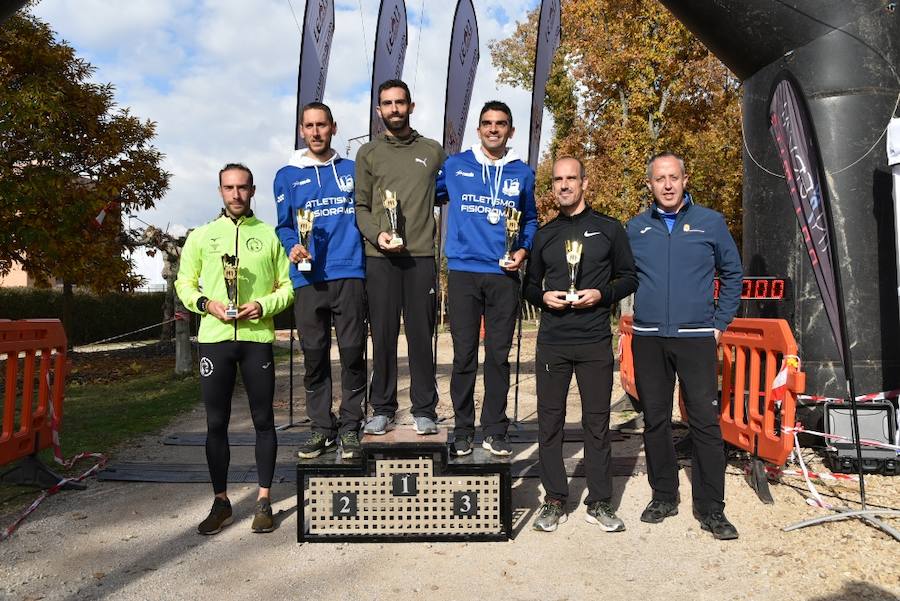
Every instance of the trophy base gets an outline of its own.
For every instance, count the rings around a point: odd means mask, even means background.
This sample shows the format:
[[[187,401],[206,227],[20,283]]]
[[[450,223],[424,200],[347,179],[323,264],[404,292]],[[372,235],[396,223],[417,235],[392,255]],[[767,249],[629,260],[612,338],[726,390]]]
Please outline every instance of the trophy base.
[[[567,292],[565,299],[566,302],[576,302],[579,300],[579,296],[577,293],[571,292]]]
[[[233,319],[237,317],[238,313],[238,312],[237,308],[231,307],[233,308],[226,308],[225,312],[225,317],[228,318]]]
[[[310,261],[306,260],[301,260],[297,265],[298,271],[303,272],[308,272],[312,270],[312,265]]]
[[[503,257],[505,258],[501,258],[498,262],[500,267],[506,267],[513,264],[514,262],[511,258]]]
[[[390,239],[388,243],[389,247],[396,247],[403,246],[404,242],[402,238],[398,236],[395,236]]]

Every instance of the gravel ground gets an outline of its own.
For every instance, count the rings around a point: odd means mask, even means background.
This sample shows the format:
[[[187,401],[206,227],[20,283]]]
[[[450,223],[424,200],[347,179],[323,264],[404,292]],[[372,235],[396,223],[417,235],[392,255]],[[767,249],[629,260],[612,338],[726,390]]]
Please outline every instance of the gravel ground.
[[[624,533],[607,534],[583,521],[584,508],[573,501],[585,495],[583,479],[573,478],[569,520],[554,533],[532,532],[529,524],[542,495],[537,478],[514,481],[515,537],[505,543],[296,544],[296,491],[293,484],[275,484],[272,494],[279,527],[272,535],[254,535],[249,530],[255,496],[254,487],[242,485],[230,489],[237,521],[217,536],[201,537],[194,530],[211,503],[209,485],[89,482],[87,491],[62,493],[46,501],[0,549],[0,599],[223,599],[303,597],[358,600],[386,598],[552,600],[596,598],[631,601],[636,598],[715,600],[799,599],[820,601],[900,599],[900,543],[859,521],[839,522],[784,534],[782,526],[828,513],[808,505],[804,481],[793,477],[771,487],[775,505],[762,505],[743,478],[742,466],[733,462],[726,477],[727,513],[742,534],[738,541],[718,542],[702,531],[691,515],[689,467],[681,471],[683,501],[678,515],[658,525],[642,524],[637,517],[651,496],[645,475],[615,478],[618,512],[628,526]],[[117,461],[204,462],[202,447],[165,447],[152,435],[118,452]],[[533,339],[527,336],[523,344],[519,418],[534,420]],[[867,477],[868,504],[900,508],[900,477]],[[449,417],[449,336],[442,336],[439,357],[440,415]],[[817,486],[829,502],[854,506],[859,491],[853,482]],[[203,411],[199,408],[160,434],[203,430]],[[625,436],[614,444],[615,456],[640,455],[640,436]],[[286,422],[287,367],[280,371],[276,422]],[[250,429],[245,398],[236,396],[232,430]],[[252,463],[252,448],[240,447],[232,450],[232,463]],[[580,421],[577,392],[573,382],[569,423]],[[294,450],[282,447],[278,461],[290,461]],[[579,444],[565,447],[568,456],[580,456]],[[615,412],[614,424],[627,420],[631,413]],[[408,406],[406,389],[401,381],[401,407]],[[516,450],[518,454],[534,453],[533,445]],[[294,375],[298,395],[302,378]],[[0,516],[0,523],[8,523],[13,516]],[[823,469],[814,459],[812,469]],[[900,529],[900,519],[889,522]]]

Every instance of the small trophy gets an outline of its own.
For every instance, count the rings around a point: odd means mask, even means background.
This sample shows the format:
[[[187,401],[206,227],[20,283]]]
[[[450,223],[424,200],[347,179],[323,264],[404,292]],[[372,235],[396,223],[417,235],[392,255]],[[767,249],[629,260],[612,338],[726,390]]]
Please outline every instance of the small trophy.
[[[309,252],[309,239],[312,231],[315,215],[313,211],[301,208],[297,210],[297,225],[300,242]],[[311,271],[312,265],[309,258],[301,258],[297,265],[297,269],[302,272],[306,272]]]
[[[581,259],[583,246],[581,241],[566,240],[565,244],[566,252],[566,261],[568,266],[568,270],[570,282],[565,298],[566,302],[575,302],[579,300],[575,285],[578,268]]]
[[[404,241],[397,231],[398,225],[398,201],[395,193],[389,190],[384,191],[383,205],[386,211],[390,225],[389,233],[390,237],[389,245],[394,247],[403,245]]]
[[[506,207],[504,212],[505,220],[506,242],[506,250],[504,255],[499,261],[500,267],[506,267],[514,262],[511,255],[512,249],[518,238],[520,223],[521,212],[512,207]]]
[[[228,300],[228,304],[225,313],[225,317],[235,319],[238,314],[237,303],[238,297],[237,290],[238,268],[238,257],[226,254],[222,254],[222,259],[224,276]]]

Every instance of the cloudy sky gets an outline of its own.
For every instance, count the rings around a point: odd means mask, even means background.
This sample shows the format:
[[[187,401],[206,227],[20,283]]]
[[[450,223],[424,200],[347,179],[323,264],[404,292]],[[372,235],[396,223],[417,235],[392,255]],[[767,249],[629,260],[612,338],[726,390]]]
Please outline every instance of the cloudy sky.
[[[241,161],[253,169],[257,185],[255,212],[263,219],[274,224],[275,211],[271,183],[275,173],[286,161],[293,147],[299,43],[306,0],[43,0],[33,11],[97,68],[95,80],[114,83],[119,104],[130,107],[138,117],[158,122],[156,145],[166,156],[164,168],[173,174],[170,190],[154,210],[138,214],[142,220],[177,233],[210,220],[222,205],[216,191],[218,169],[227,162]],[[334,146],[345,156],[349,138],[367,134],[371,63],[379,0],[335,0],[335,30],[324,102],[332,106],[339,127]],[[404,74],[417,105],[411,123],[421,134],[441,140],[448,48],[455,2],[446,0],[407,0],[409,42]],[[477,112],[485,101],[497,98],[508,102],[520,127],[512,145],[521,156],[526,156],[530,92],[497,85],[488,47],[490,41],[508,36],[539,0],[474,0],[480,35],[480,60],[464,146],[474,143]],[[140,272],[152,283],[162,282],[158,260],[135,253]],[[551,122],[545,113],[543,141],[548,139]]]

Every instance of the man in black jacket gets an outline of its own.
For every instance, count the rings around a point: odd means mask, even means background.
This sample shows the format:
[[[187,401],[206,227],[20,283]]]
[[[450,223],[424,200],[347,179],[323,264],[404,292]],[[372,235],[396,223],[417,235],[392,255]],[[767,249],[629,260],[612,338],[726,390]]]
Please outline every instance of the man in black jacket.
[[[553,531],[566,519],[565,505],[568,495],[568,484],[562,456],[562,446],[568,388],[574,371],[581,395],[585,448],[585,469],[588,491],[586,520],[610,532],[625,530],[625,525],[611,506],[612,488],[611,455],[609,428],[613,360],[611,346],[610,307],[636,290],[637,280],[631,251],[622,225],[614,219],[591,210],[583,197],[588,183],[580,160],[569,157],[557,160],[553,167],[552,186],[559,208],[559,215],[540,229],[535,236],[526,277],[525,298],[543,309],[537,341],[536,369],[540,470],[545,499],[533,524],[534,530]],[[579,259],[572,271],[567,257],[574,250]]]

